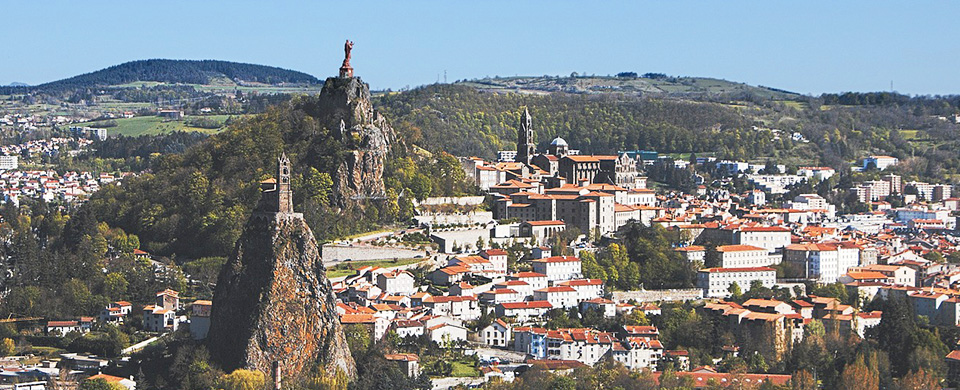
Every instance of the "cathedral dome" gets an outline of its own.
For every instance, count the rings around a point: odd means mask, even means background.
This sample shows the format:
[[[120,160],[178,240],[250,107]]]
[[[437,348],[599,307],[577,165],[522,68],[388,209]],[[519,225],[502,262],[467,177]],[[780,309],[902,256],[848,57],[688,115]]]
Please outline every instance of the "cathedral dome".
[[[563,139],[559,137],[553,139],[550,144],[552,146],[564,146],[564,147],[568,146],[567,142]]]

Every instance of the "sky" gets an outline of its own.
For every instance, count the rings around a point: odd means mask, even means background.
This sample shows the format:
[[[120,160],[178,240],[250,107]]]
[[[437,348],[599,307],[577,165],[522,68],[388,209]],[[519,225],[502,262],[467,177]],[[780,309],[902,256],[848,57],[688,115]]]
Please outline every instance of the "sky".
[[[16,81],[37,85],[137,59],[212,59],[262,64],[302,71],[321,78],[335,75],[343,58],[344,39],[355,41],[351,63],[356,73],[376,89],[399,89],[437,82],[493,76],[594,74],[605,75],[626,71],[664,73],[669,75],[713,77],[811,94],[853,91],[890,91],[911,94],[960,94],[960,22],[960,2],[942,1],[637,1],[382,1],[172,1],[152,2],[122,1],[30,1],[0,0],[0,48],[0,86]]]

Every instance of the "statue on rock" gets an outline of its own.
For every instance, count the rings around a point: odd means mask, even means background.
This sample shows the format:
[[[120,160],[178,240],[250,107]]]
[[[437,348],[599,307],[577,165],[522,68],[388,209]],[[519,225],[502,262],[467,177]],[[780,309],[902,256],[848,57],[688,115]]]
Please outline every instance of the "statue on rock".
[[[353,69],[350,64],[351,52],[354,44],[351,40],[346,40],[344,47],[345,54],[345,58],[340,69],[339,77],[344,78],[348,78],[353,77]]]

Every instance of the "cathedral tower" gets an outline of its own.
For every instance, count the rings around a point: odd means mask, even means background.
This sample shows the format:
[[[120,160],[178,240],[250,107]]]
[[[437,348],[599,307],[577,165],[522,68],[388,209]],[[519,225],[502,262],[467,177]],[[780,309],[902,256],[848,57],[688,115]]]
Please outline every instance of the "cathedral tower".
[[[518,130],[517,153],[516,162],[520,162],[529,165],[533,156],[536,152],[535,148],[534,137],[532,126],[532,119],[527,108],[525,107],[521,116]]]

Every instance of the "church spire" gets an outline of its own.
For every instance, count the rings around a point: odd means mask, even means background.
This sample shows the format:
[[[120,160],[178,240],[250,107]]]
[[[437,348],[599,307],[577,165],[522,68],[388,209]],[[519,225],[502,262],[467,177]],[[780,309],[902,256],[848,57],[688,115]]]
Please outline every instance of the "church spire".
[[[515,161],[529,165],[533,156],[536,152],[535,148],[534,137],[532,126],[532,119],[527,107],[524,107],[520,119],[520,123],[518,129],[517,156]]]

